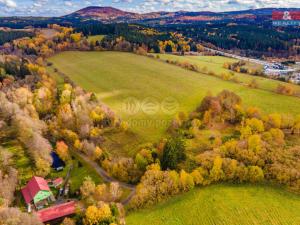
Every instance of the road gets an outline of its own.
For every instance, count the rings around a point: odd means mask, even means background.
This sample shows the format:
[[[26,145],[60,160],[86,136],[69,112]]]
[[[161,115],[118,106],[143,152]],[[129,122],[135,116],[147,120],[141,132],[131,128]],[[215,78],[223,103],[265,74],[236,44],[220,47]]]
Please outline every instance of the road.
[[[207,51],[212,52],[216,54],[228,57],[233,58],[240,60],[251,62],[262,65],[265,66],[263,65],[267,65],[271,64],[269,62],[257,59],[250,58],[232,54],[217,50],[216,50],[209,48],[205,47],[204,49]]]
[[[115,182],[119,184],[120,186],[120,187],[131,190],[131,193],[127,196],[128,197],[120,202],[124,205],[127,205],[135,194],[136,192],[136,186],[122,182],[112,177],[102,168],[96,162],[92,160],[87,156],[82,153],[72,151],[72,153],[76,155],[86,162],[87,163],[92,166],[97,173],[103,180],[103,181],[108,183]]]
[[[264,66],[268,66],[272,67],[272,64],[274,64],[263,60],[250,58],[228,53],[221,51],[213,49],[206,47],[204,47],[205,50],[219,55],[228,57],[237,59],[242,61],[249,62],[257,64]],[[287,66],[285,70],[287,72],[292,72],[290,73],[296,72],[296,69],[293,68],[289,66]],[[279,70],[275,69],[273,70],[276,72]]]

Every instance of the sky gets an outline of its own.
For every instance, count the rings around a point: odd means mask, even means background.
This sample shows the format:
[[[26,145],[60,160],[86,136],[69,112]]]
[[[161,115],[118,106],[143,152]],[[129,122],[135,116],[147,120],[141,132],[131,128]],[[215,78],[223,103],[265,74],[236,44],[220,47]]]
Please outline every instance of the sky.
[[[0,16],[62,16],[88,6],[110,6],[127,11],[142,13],[156,11],[177,11],[181,10],[190,11],[229,11],[246,9],[272,7],[300,7],[299,0],[0,0]]]

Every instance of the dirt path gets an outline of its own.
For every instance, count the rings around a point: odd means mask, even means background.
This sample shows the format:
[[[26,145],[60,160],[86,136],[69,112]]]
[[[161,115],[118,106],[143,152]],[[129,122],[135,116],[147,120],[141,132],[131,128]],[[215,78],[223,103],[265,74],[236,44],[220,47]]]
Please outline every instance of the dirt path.
[[[98,175],[102,177],[103,181],[108,183],[115,182],[119,183],[120,187],[131,190],[131,193],[127,196],[128,197],[120,202],[124,205],[127,205],[135,194],[136,192],[136,186],[119,181],[116,179],[112,177],[102,168],[95,162],[88,157],[82,153],[72,151],[72,152],[94,168]]]

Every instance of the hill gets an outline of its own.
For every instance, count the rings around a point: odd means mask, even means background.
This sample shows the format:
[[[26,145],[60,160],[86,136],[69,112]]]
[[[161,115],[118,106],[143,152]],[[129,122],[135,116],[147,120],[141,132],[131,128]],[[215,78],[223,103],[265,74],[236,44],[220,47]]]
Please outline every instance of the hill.
[[[135,18],[138,14],[127,12],[111,7],[96,7],[92,6],[90,7],[84,8],[69,15],[69,17],[85,17],[98,19],[103,20],[115,20],[121,18]]]
[[[196,225],[200,224],[211,225],[222,225],[226,224],[235,225],[247,225],[254,224],[267,225],[271,224],[276,225],[296,225],[300,223],[300,218],[298,213],[300,206],[299,196],[285,192],[279,189],[266,186],[236,185],[217,185],[201,189],[197,189],[145,210],[138,211],[131,214],[127,217],[127,225],[161,225],[165,224],[172,225]]]
[[[84,8],[70,14],[59,17],[30,17],[32,16],[24,17],[0,17],[0,26],[15,28],[23,28],[27,26],[42,27],[47,27],[48,24],[57,24],[71,26],[77,26],[78,24],[87,23],[94,21],[100,21],[107,24],[116,23],[135,23],[151,25],[189,24],[206,24],[210,22],[218,23],[223,22],[232,22],[244,24],[253,24],[260,25],[271,21],[273,11],[285,11],[290,10],[299,12],[300,8],[266,8],[245,10],[239,11],[221,12],[199,11],[200,12],[182,11],[168,12],[164,11],[144,13],[145,14],[130,12],[111,7],[91,6]]]
[[[153,142],[157,141],[164,135],[166,130],[176,113],[183,111],[188,113],[194,110],[208,92],[214,94],[226,89],[233,91],[237,94],[242,97],[244,104],[250,106],[256,106],[268,113],[276,112],[285,113],[290,113],[296,115],[300,112],[300,98],[279,95],[266,90],[252,89],[239,84],[222,80],[215,77],[189,71],[161,62],[157,60],[139,56],[134,54],[117,52],[64,52],[49,59],[59,71],[67,75],[76,83],[87,90],[95,92],[102,101],[107,104],[119,115],[125,120],[129,122],[132,133],[128,133],[127,136],[121,135],[113,135],[108,143],[110,149],[112,149],[118,154],[134,155],[141,144],[148,142]],[[175,101],[175,110],[170,113],[163,112],[160,108],[162,104],[167,103],[171,98],[171,103]],[[132,103],[133,100],[133,106],[137,106],[137,111],[129,112],[123,107],[128,103]],[[145,113],[140,105],[145,105],[147,111],[149,102],[151,111]],[[208,67],[212,66],[208,63]]]
[[[81,18],[98,20],[104,22],[108,23],[117,22],[129,22],[150,23],[171,24],[180,23],[178,24],[190,23],[206,21],[239,20],[255,20],[259,19],[270,20],[274,10],[279,11],[294,10],[298,10],[294,8],[268,8],[245,10],[241,11],[221,12],[211,12],[207,11],[195,12],[184,11],[170,12],[154,12],[142,14],[123,11],[112,7],[101,7],[91,6],[80,10],[62,18]]]

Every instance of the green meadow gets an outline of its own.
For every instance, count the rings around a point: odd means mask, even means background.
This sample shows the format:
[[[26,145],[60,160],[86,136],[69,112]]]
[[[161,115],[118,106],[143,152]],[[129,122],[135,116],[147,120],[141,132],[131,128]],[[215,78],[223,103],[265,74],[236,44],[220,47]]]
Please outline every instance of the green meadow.
[[[127,225],[219,225],[300,225],[300,196],[287,192],[275,187],[255,185],[237,185],[223,184],[221,185],[214,185],[209,187],[195,189],[187,193],[173,198],[150,208],[128,214],[127,221]]]
[[[54,77],[58,77],[53,68],[67,75],[77,84],[87,90],[96,93],[99,98],[116,112],[116,114],[129,123],[131,129],[125,134],[111,134],[109,137],[105,147],[113,153],[128,155],[134,155],[140,146],[148,142],[154,142],[162,138],[170,122],[178,112],[184,112],[188,113],[195,109],[200,103],[203,97],[209,93],[216,94],[225,89],[231,90],[242,97],[244,105],[249,106],[255,106],[261,108],[264,112],[269,113],[277,112],[282,113],[287,113],[295,115],[300,113],[300,98],[276,94],[272,91],[259,89],[253,89],[249,88],[244,85],[222,80],[216,77],[190,71],[150,58],[129,53],[113,52],[65,52],[48,59],[54,65],[48,70]],[[218,59],[219,68],[214,63],[206,62],[208,69],[220,69],[223,59]],[[265,79],[264,82],[278,82]],[[271,84],[275,87],[277,84]]]

